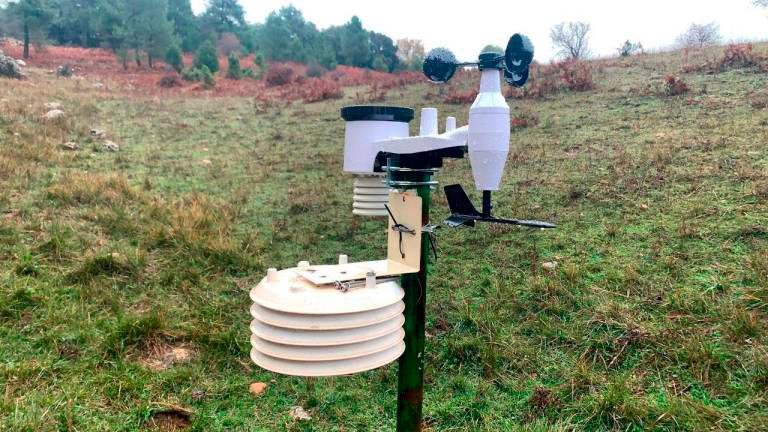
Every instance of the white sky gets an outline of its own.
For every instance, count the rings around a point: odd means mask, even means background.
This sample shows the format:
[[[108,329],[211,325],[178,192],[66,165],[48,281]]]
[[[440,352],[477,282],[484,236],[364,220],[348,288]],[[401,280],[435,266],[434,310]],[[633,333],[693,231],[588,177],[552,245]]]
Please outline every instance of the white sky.
[[[703,23],[714,21],[718,23],[725,41],[768,40],[768,8],[753,7],[751,0],[661,0],[628,1],[624,0],[551,0],[505,1],[479,0],[456,2],[447,1],[397,0],[241,0],[249,22],[263,22],[268,13],[290,3],[302,11],[306,19],[315,23],[320,29],[346,22],[353,15],[359,16],[365,28],[386,34],[394,39],[409,37],[423,40],[427,49],[443,46],[452,50],[461,61],[475,59],[481,48],[490,43],[504,47],[510,35],[518,31],[531,37],[536,49],[536,56],[541,62],[551,59],[555,53],[548,36],[551,26],[563,21],[585,21],[592,25],[590,48],[595,55],[611,55],[624,40],[640,41],[647,50],[669,47],[692,22]],[[194,11],[199,14],[205,7],[206,0],[192,0]]]

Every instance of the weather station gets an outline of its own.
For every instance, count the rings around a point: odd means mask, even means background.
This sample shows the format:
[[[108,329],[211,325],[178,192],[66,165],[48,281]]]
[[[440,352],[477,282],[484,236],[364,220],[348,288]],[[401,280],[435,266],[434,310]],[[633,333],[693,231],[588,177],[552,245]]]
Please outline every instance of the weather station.
[[[353,262],[341,254],[337,264],[316,266],[304,260],[295,267],[281,270],[272,268],[251,292],[251,358],[260,367],[280,374],[310,377],[347,375],[374,369],[399,360],[398,383],[397,432],[421,431],[424,390],[424,360],[427,271],[431,251],[436,254],[434,239],[437,226],[429,223],[430,194],[439,184],[432,177],[442,168],[444,159],[460,159],[468,155],[476,189],[483,194],[480,211],[473,205],[461,185],[447,185],[444,189],[451,213],[443,222],[447,227],[472,227],[481,222],[515,225],[535,229],[555,228],[555,224],[533,220],[499,218],[493,215],[492,193],[499,190],[509,150],[510,132],[510,109],[502,93],[502,75],[509,86],[522,87],[527,81],[534,50],[528,37],[516,34],[510,38],[504,54],[482,53],[476,62],[459,62],[449,50],[440,48],[429,51],[423,65],[424,74],[433,83],[446,83],[459,68],[478,68],[481,76],[479,94],[469,110],[469,125],[457,127],[455,118],[447,116],[443,133],[438,131],[439,117],[436,108],[422,108],[418,136],[409,136],[409,123],[415,118],[412,108],[385,106],[353,106],[342,108],[341,115],[345,122],[344,171],[354,177],[352,213],[364,217],[387,217],[387,257],[376,261]]]

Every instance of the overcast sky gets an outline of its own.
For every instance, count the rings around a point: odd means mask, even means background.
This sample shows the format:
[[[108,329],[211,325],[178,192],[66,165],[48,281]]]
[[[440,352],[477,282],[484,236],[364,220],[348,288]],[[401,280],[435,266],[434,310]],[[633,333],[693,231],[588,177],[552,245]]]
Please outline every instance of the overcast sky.
[[[457,2],[447,1],[401,0],[241,0],[250,22],[263,22],[269,12],[291,3],[302,11],[306,19],[315,23],[320,29],[346,22],[353,15],[360,17],[365,28],[383,33],[395,39],[409,37],[423,40],[427,49],[443,46],[453,50],[461,60],[474,59],[482,47],[490,43],[504,46],[512,33],[521,32],[531,37],[536,48],[536,57],[540,60],[548,60],[555,55],[548,36],[551,26],[563,21],[585,21],[592,25],[590,45],[596,55],[611,55],[624,40],[640,41],[646,49],[667,48],[692,22],[705,23],[713,21],[719,23],[724,40],[768,40],[768,9],[754,7],[751,0],[651,0],[637,1],[615,0],[553,0],[503,1],[479,0]],[[198,14],[204,10],[206,0],[191,0]]]

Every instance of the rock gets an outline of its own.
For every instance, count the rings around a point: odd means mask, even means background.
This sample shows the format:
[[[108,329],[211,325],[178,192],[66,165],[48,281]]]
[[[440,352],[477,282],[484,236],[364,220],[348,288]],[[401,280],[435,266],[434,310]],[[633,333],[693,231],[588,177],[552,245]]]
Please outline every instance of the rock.
[[[62,148],[66,150],[75,151],[79,149],[79,145],[77,143],[73,142],[67,142],[63,144],[62,143]]]
[[[207,166],[211,165],[212,163],[211,161],[207,159],[203,159],[202,161],[201,159],[201,164]]]
[[[108,140],[107,140],[102,143],[101,149],[104,151],[116,152],[120,150],[120,146],[112,141]]]
[[[93,87],[97,89],[101,89],[105,87],[106,86],[102,83],[98,82],[93,84]]]
[[[294,406],[290,409],[289,413],[291,417],[295,420],[311,420],[311,416],[300,406]]]
[[[268,386],[266,383],[260,382],[255,382],[257,383],[253,383],[249,386],[249,390],[252,394],[257,396],[261,394],[265,391]]]
[[[94,128],[90,130],[90,134],[93,136],[98,137],[100,138],[104,136],[106,132],[103,130]]]
[[[552,262],[548,262],[542,263],[542,268],[548,271],[553,271],[558,267],[559,263],[556,261],[550,261]]]
[[[19,59],[17,59],[16,62],[20,67],[25,67],[28,65],[23,60]]]
[[[51,110],[59,110],[62,108],[62,104],[58,102],[49,102],[44,105],[46,109]]]
[[[25,78],[19,65],[16,60],[10,57],[6,56],[0,52],[0,77],[5,77],[15,79],[21,79]]]
[[[63,111],[59,109],[55,109],[48,111],[43,117],[44,119],[49,121],[56,120],[63,118],[65,115],[64,111]]]

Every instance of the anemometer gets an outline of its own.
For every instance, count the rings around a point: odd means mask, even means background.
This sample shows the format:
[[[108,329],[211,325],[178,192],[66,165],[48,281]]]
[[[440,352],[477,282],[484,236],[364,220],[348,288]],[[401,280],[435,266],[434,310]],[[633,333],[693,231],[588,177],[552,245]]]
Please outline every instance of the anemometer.
[[[296,267],[281,270],[269,269],[267,275],[251,292],[251,358],[260,367],[281,374],[312,377],[353,374],[377,368],[399,359],[397,432],[421,431],[424,389],[423,364],[428,263],[430,246],[434,250],[435,225],[429,222],[430,193],[439,183],[433,179],[446,158],[461,159],[468,153],[476,189],[483,194],[481,211],[476,210],[461,185],[447,185],[445,191],[451,212],[444,222],[449,227],[474,226],[478,222],[509,224],[538,229],[555,228],[554,224],[542,221],[498,218],[492,215],[491,193],[499,189],[509,151],[510,129],[510,109],[501,92],[501,75],[510,86],[521,87],[527,82],[534,53],[533,45],[526,36],[515,34],[510,38],[504,54],[483,52],[475,62],[458,62],[452,52],[443,48],[432,49],[424,59],[423,72],[432,83],[446,83],[459,68],[477,68],[481,72],[479,93],[469,110],[469,125],[457,127],[455,118],[447,116],[442,134],[438,129],[438,111],[434,108],[422,108],[419,135],[409,136],[409,124],[416,114],[412,108],[385,106],[352,106],[343,108],[340,113],[345,122],[344,172],[354,176],[353,213],[361,217],[387,217],[387,258],[375,261],[351,262],[345,254],[334,265],[314,265],[302,260]]]

